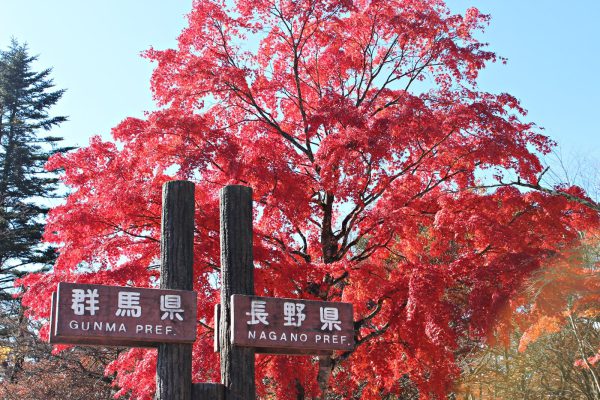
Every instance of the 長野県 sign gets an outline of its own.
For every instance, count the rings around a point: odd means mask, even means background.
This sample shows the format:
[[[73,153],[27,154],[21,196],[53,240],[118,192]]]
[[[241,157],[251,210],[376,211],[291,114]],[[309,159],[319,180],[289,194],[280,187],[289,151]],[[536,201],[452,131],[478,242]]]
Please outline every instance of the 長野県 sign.
[[[354,333],[353,310],[352,304],[347,303],[318,301],[238,295],[231,295],[232,343],[239,346],[254,347],[260,352],[269,353],[309,354],[337,350],[352,350],[355,344]]]

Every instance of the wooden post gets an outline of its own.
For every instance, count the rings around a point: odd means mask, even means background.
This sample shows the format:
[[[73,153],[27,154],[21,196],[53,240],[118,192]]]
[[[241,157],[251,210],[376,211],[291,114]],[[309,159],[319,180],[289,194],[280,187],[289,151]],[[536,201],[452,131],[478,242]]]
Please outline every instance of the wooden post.
[[[236,185],[230,185],[223,188],[221,192],[220,204],[221,222],[220,220],[221,260],[221,311],[219,331],[220,356],[221,360],[221,380],[226,389],[225,398],[229,400],[255,400],[255,350],[251,348],[236,347],[231,344],[231,295],[236,294],[254,295],[253,261],[252,246],[252,190],[248,187]]]
[[[163,185],[162,227],[161,244],[161,270],[160,289],[168,289],[193,290],[193,249],[194,227],[194,183],[187,181],[171,181]],[[190,400],[192,387],[191,381],[192,351],[192,344],[159,344],[158,353],[156,381],[157,386],[155,400]],[[195,314],[191,316],[185,315],[186,318],[196,318]]]
[[[192,399],[197,400],[225,400],[225,394],[224,385],[216,383],[196,383],[192,385]]]

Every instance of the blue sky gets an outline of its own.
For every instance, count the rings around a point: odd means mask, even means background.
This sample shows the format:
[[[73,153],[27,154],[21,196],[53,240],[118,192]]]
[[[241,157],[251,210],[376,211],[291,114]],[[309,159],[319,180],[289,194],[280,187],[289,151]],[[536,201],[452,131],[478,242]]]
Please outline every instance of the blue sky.
[[[0,48],[6,48],[12,35],[21,42],[28,42],[32,54],[39,54],[39,67],[54,67],[53,77],[57,86],[68,90],[54,112],[69,116],[69,121],[52,133],[64,137],[69,145],[86,145],[91,135],[100,134],[108,139],[110,129],[127,116],[142,116],[144,111],[154,107],[149,88],[149,79],[153,66],[138,54],[151,46],[160,49],[175,46],[177,36],[186,23],[185,14],[191,9],[191,0],[104,0],[100,1],[62,0],[0,0]],[[557,0],[447,0],[452,11],[461,12],[471,5],[492,16],[491,25],[480,38],[491,44],[488,48],[509,59],[508,65],[491,65],[481,75],[480,88],[492,92],[508,92],[516,96],[529,111],[529,119],[546,129],[545,133],[558,142],[567,154],[595,158],[600,154],[600,129],[596,118],[600,113],[600,79],[597,74],[600,62],[600,36],[594,27],[600,14],[600,0],[574,0],[569,3]]]

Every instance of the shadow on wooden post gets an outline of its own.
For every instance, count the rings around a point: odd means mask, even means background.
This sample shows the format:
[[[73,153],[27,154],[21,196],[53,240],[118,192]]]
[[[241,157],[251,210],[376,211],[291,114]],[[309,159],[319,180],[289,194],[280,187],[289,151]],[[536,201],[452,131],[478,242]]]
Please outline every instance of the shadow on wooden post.
[[[161,268],[160,289],[168,289],[193,290],[193,249],[194,227],[194,183],[187,181],[172,181],[163,185],[162,231],[161,240]],[[192,352],[192,344],[159,344],[156,374],[156,400],[190,400],[192,388],[191,380]],[[196,315],[190,316],[184,318],[196,318]]]

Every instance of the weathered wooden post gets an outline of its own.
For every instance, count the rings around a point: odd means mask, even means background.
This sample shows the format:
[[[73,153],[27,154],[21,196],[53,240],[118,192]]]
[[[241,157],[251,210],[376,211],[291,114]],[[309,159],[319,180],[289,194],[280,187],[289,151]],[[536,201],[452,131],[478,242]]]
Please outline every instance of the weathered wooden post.
[[[225,395],[227,400],[255,400],[255,348],[233,346],[231,339],[231,296],[235,294],[254,295],[254,278],[252,244],[252,190],[248,187],[236,185],[228,185],[221,190],[220,207],[221,219],[220,223],[221,257],[221,301],[219,334],[221,365],[221,380],[226,389]]]
[[[166,289],[193,290],[193,248],[194,226],[194,183],[187,181],[171,181],[163,185],[162,231],[161,240],[161,271],[160,288]],[[157,386],[155,399],[160,400],[191,400],[191,388],[192,344],[167,344],[161,343],[158,348],[158,356],[156,382]]]
[[[196,383],[192,385],[192,400],[225,400],[225,388],[223,384],[217,383]]]

